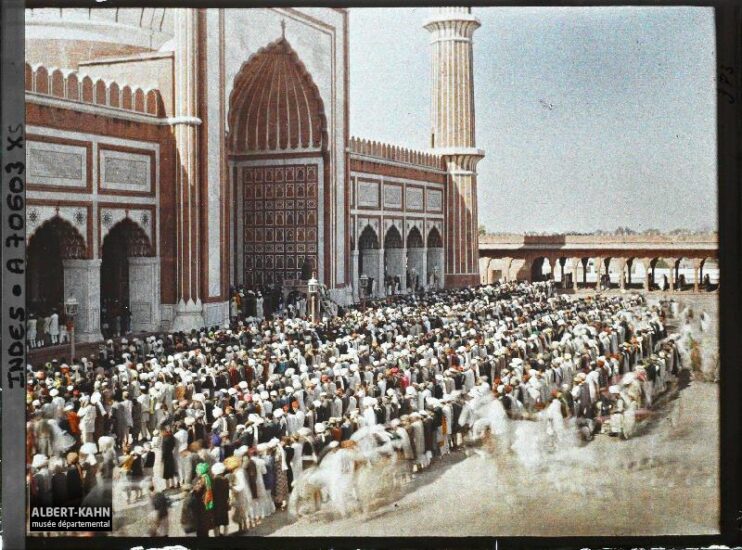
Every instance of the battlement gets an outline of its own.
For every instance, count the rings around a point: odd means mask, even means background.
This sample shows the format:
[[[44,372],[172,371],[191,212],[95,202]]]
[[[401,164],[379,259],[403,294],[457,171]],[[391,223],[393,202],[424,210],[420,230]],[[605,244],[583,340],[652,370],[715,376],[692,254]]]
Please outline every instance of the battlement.
[[[353,137],[351,137],[349,141],[348,149],[351,154],[365,157],[369,157],[392,162],[410,165],[426,169],[445,170],[445,166],[441,157],[432,153],[405,148],[398,146],[381,142]]]
[[[70,70],[66,70],[53,67],[49,69],[42,65],[32,65],[25,63],[25,92],[53,97],[59,99],[117,109],[157,117],[164,117],[164,110],[159,90],[152,88],[146,89],[124,85],[115,82],[93,77]]]

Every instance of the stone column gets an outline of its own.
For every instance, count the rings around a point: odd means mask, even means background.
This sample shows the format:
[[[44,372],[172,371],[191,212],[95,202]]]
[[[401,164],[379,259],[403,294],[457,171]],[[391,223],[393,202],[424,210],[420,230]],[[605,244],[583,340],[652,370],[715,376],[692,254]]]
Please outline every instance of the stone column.
[[[407,272],[410,267],[408,262],[408,258],[407,254],[408,250],[406,244],[406,238],[403,237],[403,245],[402,249],[401,257],[399,261],[399,265],[400,293],[407,293]]]
[[[510,271],[512,266],[513,258],[507,257],[502,260],[503,264],[503,278],[504,282],[510,282]]]
[[[353,249],[351,254],[352,284],[352,299],[354,303],[359,301],[360,299],[359,276],[360,278],[359,267],[359,253],[358,249]]]
[[[89,260],[83,259],[66,259],[62,261],[64,282],[64,301],[72,297],[78,301],[78,313],[75,319],[75,331],[76,341],[83,342],[95,342],[103,339],[100,329],[100,271],[102,260],[98,259]]]
[[[385,270],[384,266],[385,260],[385,251],[383,247],[378,250],[378,258],[377,267],[378,271],[377,280],[378,281],[377,288],[378,296],[381,297],[385,296],[386,290],[384,279],[384,274]]]
[[[680,263],[681,260],[677,260],[675,264],[674,263],[675,281],[675,289],[679,291],[683,291],[680,279],[679,267]]]
[[[595,288],[600,291],[601,280],[601,276],[603,272],[604,267],[603,262],[603,258],[599,256],[596,260],[596,284]]]
[[[567,259],[565,258],[558,258],[557,261],[558,262],[560,267],[561,281],[561,286],[563,289],[567,289],[568,287],[565,275],[565,266]]]
[[[480,280],[478,269],[479,245],[478,238],[477,163],[485,154],[475,146],[474,81],[473,74],[473,34],[481,23],[473,16],[469,7],[446,7],[436,9],[434,14],[423,27],[431,33],[432,63],[431,148],[444,159],[449,174],[446,189],[446,258],[444,272],[447,286],[459,286],[476,285]]]
[[[675,291],[675,282],[674,278],[675,274],[675,258],[666,258],[666,262],[670,264],[670,268],[668,276],[669,289],[670,293]]]
[[[572,275],[573,279],[572,282],[573,288],[576,292],[578,289],[578,266],[581,262],[581,258],[571,258],[571,263]]]
[[[418,279],[418,283],[422,286],[423,282],[422,276],[425,263],[425,248],[407,248],[407,267],[410,271],[412,276],[412,270],[414,269]],[[410,282],[414,284],[414,281]]]
[[[428,249],[426,245],[422,250],[422,258],[421,262],[420,283],[423,288],[427,288],[427,273],[428,253]]]
[[[625,277],[626,273],[627,262],[625,258],[618,258],[619,275],[619,286],[621,290],[626,290],[626,282]]]
[[[380,258],[379,250],[375,249],[365,249],[359,252],[363,259],[363,271],[358,275],[359,277],[364,274],[370,279],[374,280],[372,292],[379,296],[379,265],[382,260]]]
[[[549,276],[552,281],[556,281],[556,276],[559,265],[559,257],[548,257],[550,268],[550,272]]]
[[[174,63],[174,79],[175,115],[173,125],[176,146],[175,173],[177,297],[176,311],[172,326],[172,331],[188,331],[203,327],[204,323],[200,293],[200,245],[201,241],[199,217],[201,206],[198,157],[199,151],[199,127],[202,121],[198,117],[198,61],[199,37],[198,10],[191,8],[176,8],[174,12],[175,46]]]
[[[651,269],[651,259],[640,260],[645,272],[644,281],[644,290],[649,292],[651,288],[650,283],[650,276],[652,272]]]
[[[447,283],[447,279],[445,269],[444,270],[445,262],[444,249],[439,247],[438,252],[438,256],[437,265],[440,266],[439,273],[439,282],[438,284],[439,288],[445,288]]]
[[[703,282],[704,272],[703,274],[703,269],[705,265],[705,261],[706,260],[702,259],[700,260],[699,261],[699,278],[700,282]]]
[[[131,316],[131,328],[133,332],[142,331],[149,332],[158,330],[160,325],[160,259],[156,257],[129,257],[128,261],[129,267],[129,297]]]
[[[697,259],[693,259],[694,278],[694,282],[693,286],[696,293],[700,291],[701,261],[703,260]]]

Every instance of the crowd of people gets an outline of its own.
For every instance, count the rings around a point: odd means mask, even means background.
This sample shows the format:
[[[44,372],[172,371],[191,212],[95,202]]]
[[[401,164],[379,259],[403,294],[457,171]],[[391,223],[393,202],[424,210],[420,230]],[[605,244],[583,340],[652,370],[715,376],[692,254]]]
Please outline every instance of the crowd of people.
[[[26,339],[28,349],[32,349],[63,344],[69,342],[69,334],[66,317],[63,312],[60,314],[61,309],[55,308],[51,308],[44,314],[40,314],[33,311],[30,312],[26,322],[27,326]]]
[[[544,427],[539,445],[557,446],[571,434],[586,442],[601,432],[630,438],[638,419],[680,374],[682,367],[677,342],[667,334],[662,308],[647,305],[640,294],[570,297],[554,294],[554,282],[515,283],[404,295],[345,310],[314,325],[296,309],[291,315],[245,312],[238,306],[231,327],[109,341],[98,356],[29,365],[27,395],[28,486],[31,505],[122,499],[133,505],[144,501],[151,507],[151,535],[167,535],[171,528],[170,503],[175,495],[183,495],[179,520],[185,532],[205,536],[249,531],[276,511],[287,508],[295,516],[322,510],[341,515],[368,509],[373,500],[461,446],[486,440],[507,442],[504,448],[515,447],[512,425],[529,422]]]

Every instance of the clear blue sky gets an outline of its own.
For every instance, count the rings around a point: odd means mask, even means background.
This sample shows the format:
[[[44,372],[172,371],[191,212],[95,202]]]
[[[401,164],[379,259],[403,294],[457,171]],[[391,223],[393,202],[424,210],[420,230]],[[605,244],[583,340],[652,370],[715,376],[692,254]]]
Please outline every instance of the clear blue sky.
[[[714,20],[712,8],[672,7],[529,8],[473,8],[482,25],[474,36],[474,48],[477,143],[487,154],[479,166],[479,221],[491,231],[589,231],[627,226],[633,229],[716,228],[716,117]],[[430,13],[430,8],[367,9],[357,8],[350,10],[350,111],[352,135],[419,148],[428,147],[430,98],[430,38],[421,25]]]

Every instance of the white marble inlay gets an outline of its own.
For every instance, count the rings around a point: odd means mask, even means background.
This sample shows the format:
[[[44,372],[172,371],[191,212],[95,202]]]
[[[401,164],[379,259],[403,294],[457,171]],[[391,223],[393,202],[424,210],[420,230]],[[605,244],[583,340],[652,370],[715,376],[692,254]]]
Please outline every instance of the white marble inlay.
[[[427,209],[433,211],[442,211],[442,192],[440,191],[428,189],[427,192]]]
[[[384,207],[401,208],[402,196],[402,187],[398,185],[385,184],[384,189]]]
[[[33,141],[27,141],[27,159],[29,183],[70,187],[86,187],[87,169],[86,157],[87,151],[85,147]]]
[[[379,206],[379,182],[373,181],[358,181],[358,206],[378,208]]]
[[[101,149],[101,156],[102,188],[106,189],[127,191],[148,192],[151,188],[151,157],[148,155]]]
[[[423,209],[423,189],[415,187],[406,187],[406,195],[405,199],[406,203],[406,209],[409,210],[418,210],[418,211]]]

